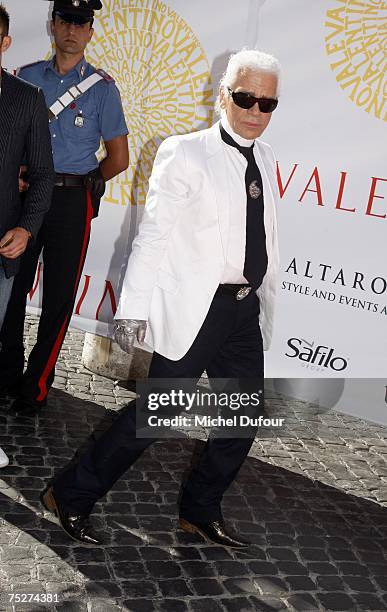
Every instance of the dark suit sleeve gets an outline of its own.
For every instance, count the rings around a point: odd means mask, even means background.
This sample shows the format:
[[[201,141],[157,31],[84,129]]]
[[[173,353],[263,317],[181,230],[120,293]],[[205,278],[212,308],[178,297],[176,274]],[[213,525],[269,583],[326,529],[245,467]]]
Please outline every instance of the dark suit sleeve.
[[[35,239],[42,224],[44,216],[50,207],[54,181],[54,174],[50,133],[48,125],[48,112],[42,91],[38,91],[35,95],[35,102],[30,127],[26,139],[25,147],[26,161],[28,168],[29,188],[26,192],[22,214],[17,226],[27,229]]]

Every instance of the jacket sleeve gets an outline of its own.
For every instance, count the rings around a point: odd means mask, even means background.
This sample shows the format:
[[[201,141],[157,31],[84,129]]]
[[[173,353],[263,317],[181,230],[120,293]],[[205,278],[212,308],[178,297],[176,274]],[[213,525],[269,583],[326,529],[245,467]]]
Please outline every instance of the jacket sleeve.
[[[37,91],[30,126],[26,138],[25,149],[26,163],[28,167],[29,183],[29,188],[26,193],[21,217],[17,225],[31,232],[34,240],[43,222],[44,215],[50,207],[54,181],[54,174],[50,133],[48,125],[48,113],[42,91]]]
[[[149,189],[142,219],[139,226],[139,231],[132,245],[132,250],[128,263],[117,311],[115,315],[115,319],[148,319],[152,293],[156,283],[158,271],[164,254],[166,250],[168,238],[184,208],[188,195],[187,171],[183,146],[178,137],[172,136],[164,141],[160,146],[155,159],[149,183]]]

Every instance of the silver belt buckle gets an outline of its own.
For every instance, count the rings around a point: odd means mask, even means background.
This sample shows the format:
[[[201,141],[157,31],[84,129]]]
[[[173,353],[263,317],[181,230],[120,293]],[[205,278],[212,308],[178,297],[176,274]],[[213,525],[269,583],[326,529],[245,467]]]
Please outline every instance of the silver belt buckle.
[[[244,287],[240,289],[239,289],[236,295],[236,299],[239,301],[243,300],[244,298],[248,296],[252,288],[250,287]]]

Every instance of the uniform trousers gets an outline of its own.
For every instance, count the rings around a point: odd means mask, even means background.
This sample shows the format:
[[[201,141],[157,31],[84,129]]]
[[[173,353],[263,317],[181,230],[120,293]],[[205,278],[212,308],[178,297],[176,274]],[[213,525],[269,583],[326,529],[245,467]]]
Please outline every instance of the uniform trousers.
[[[184,357],[177,361],[170,360],[157,353],[153,355],[148,378],[184,378],[199,379],[205,369],[209,378],[263,379],[263,356],[262,339],[259,323],[259,300],[253,291],[243,301],[237,301],[234,295],[216,292],[206,318],[193,344]],[[53,484],[56,497],[65,510],[76,514],[89,514],[96,502],[108,492],[116,481],[156,439],[136,438],[136,420],[135,401],[125,407],[109,429],[96,441],[92,443],[77,463],[70,466],[55,479]],[[191,471],[183,490],[180,506],[180,516],[192,521],[208,522],[221,519],[221,501],[224,493],[233,480],[247,455],[257,430],[252,428],[251,437],[237,439],[216,437],[210,434],[200,458]]]
[[[55,375],[55,365],[70,322],[89,242],[91,221],[93,216],[93,207],[89,192],[83,187],[55,187],[51,205],[35,242],[27,249],[22,258],[19,272],[15,278],[11,295],[0,336],[2,347],[0,354],[0,385],[17,385],[20,398],[44,404]],[[27,296],[33,287],[38,260],[43,249],[43,292],[42,307],[36,343],[31,352],[24,375],[24,349],[23,340],[24,324]]]
[[[0,330],[1,330],[4,318],[6,313],[7,307],[8,302],[11,294],[14,277],[6,278],[5,271],[0,257]],[[1,350],[1,342],[0,344],[0,352]]]

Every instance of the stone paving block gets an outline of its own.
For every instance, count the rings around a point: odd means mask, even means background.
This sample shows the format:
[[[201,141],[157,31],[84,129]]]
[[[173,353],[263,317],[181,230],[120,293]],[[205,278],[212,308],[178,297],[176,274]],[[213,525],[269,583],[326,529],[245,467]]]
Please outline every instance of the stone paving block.
[[[347,549],[329,549],[329,554],[331,558],[335,561],[357,561],[357,558],[355,554],[351,550]]]
[[[343,575],[350,576],[367,576],[369,573],[368,567],[359,563],[341,562],[336,565],[338,569]]]
[[[145,573],[145,567],[143,563],[139,562],[130,561],[124,560],[126,561],[112,561],[111,563],[113,570],[114,575],[120,580],[136,579],[140,580],[144,577]],[[105,578],[99,578],[102,579],[107,579]]]
[[[384,575],[373,575],[373,578],[376,583],[381,589],[383,591],[387,592],[387,574],[382,574]]]
[[[221,601],[224,608],[228,612],[248,612],[256,609],[253,601],[249,600],[249,598],[244,598],[240,597],[238,598],[226,599],[222,599]]]
[[[354,610],[354,602],[352,598],[348,595],[344,593],[340,592],[334,592],[330,593],[317,593],[316,597],[323,606],[325,610],[342,612]]]
[[[140,580],[133,580],[123,581],[119,583],[119,585],[124,595],[129,598],[139,599],[140,598],[151,598],[155,597],[158,591],[157,586],[153,581],[148,580],[143,578]]]
[[[104,598],[100,600],[95,598],[90,604],[89,608],[91,612],[122,612],[122,607],[116,604],[114,599]]]
[[[253,561],[248,564],[249,569],[253,574],[260,575],[276,575],[278,572],[278,565],[271,562],[265,561]]]
[[[199,560],[202,558],[200,554],[199,549],[195,547],[185,546],[175,546],[169,549],[169,554],[170,552],[171,557],[178,561],[193,560]]]
[[[294,551],[290,548],[283,548],[277,547],[279,548],[268,548],[267,553],[271,560],[294,561],[299,561]]]
[[[185,561],[181,563],[181,568],[188,578],[196,578],[211,577],[216,575],[216,569],[220,569],[216,566],[214,566],[206,561]]]
[[[254,610],[260,610],[268,612],[274,612],[287,610],[289,609],[284,602],[280,599],[268,596],[254,597],[250,596],[249,600],[254,606]]]
[[[224,580],[223,585],[226,590],[232,595],[251,594],[255,594],[260,593],[257,582],[248,578],[231,578]]]
[[[294,538],[292,538],[288,536],[280,534],[269,534],[266,536],[267,544],[273,547],[293,547],[294,545]]]
[[[314,580],[307,576],[286,576],[285,579],[288,584],[289,584],[290,590],[295,591],[302,591],[307,592],[316,590],[316,584]]]
[[[178,578],[181,574],[181,566],[179,563],[172,561],[147,561],[146,564],[147,572],[148,570],[150,576],[154,578]]]
[[[201,547],[200,549],[202,556],[210,561],[217,560],[232,559],[232,555],[229,549],[219,546],[212,546],[210,545],[205,547]]]
[[[309,573],[307,569],[303,564],[296,562],[284,561],[276,563],[277,570],[284,574],[297,576],[308,575]]]
[[[189,585],[186,580],[180,579],[175,579],[173,580],[163,580],[158,582],[158,587],[164,597],[169,597],[173,598],[186,597],[194,594],[193,591]],[[215,579],[213,584],[218,585]],[[207,593],[198,593],[201,594],[209,594]]]
[[[179,599],[166,599],[158,604],[161,611],[166,612],[183,612],[189,609],[189,607],[188,609],[189,604]]]
[[[320,610],[318,603],[314,597],[309,593],[298,593],[291,596],[286,599],[286,601],[294,610],[298,611],[311,612],[314,610]],[[329,608],[325,608],[325,610],[332,610]]]
[[[379,598],[374,596],[368,593],[366,594],[352,594],[352,597],[358,610],[363,612],[370,612],[371,610],[380,611],[378,612],[385,610],[385,603]]]
[[[316,582],[319,589],[326,591],[345,591],[346,587],[342,576],[334,575],[322,575],[316,577]]]
[[[78,571],[82,573],[87,579],[97,581],[108,581],[113,578],[112,574],[109,570],[109,568],[103,565],[94,563],[95,564],[89,563],[91,564],[78,564]]]
[[[232,561],[226,560],[224,561],[214,561],[212,566],[216,569],[219,576],[225,576],[229,577],[238,576],[245,576],[248,570],[245,564],[237,561]]]
[[[225,591],[223,587],[219,581],[215,579],[194,579],[190,581],[195,593],[200,596],[217,596],[223,594]]]
[[[376,589],[375,585],[371,581],[370,579],[361,576],[351,577],[349,576],[344,578],[344,581],[352,591],[358,592],[375,593]]]
[[[260,591],[260,593],[265,595],[267,594],[272,595],[281,596],[285,594],[290,590],[288,585],[285,580],[276,576],[255,576],[253,582],[254,586]]]
[[[50,609],[60,612],[87,612],[88,608],[87,602],[83,602],[78,600],[65,599],[67,600],[57,604]],[[47,605],[44,609],[46,611],[47,609]],[[34,606],[34,612],[36,610]]]
[[[194,612],[224,612],[224,608],[222,607],[221,603],[216,600],[218,599],[212,598],[204,598],[197,599],[190,599],[190,605],[193,611]]]
[[[154,602],[149,599],[128,599],[123,602],[124,609],[130,612],[152,612],[157,609]],[[172,603],[171,611],[179,608],[174,608]],[[183,610],[187,608],[182,608]]]
[[[242,560],[263,560],[263,561],[267,560],[267,554],[264,552],[263,547],[266,543],[264,537],[260,537],[258,544],[255,540],[255,543],[246,549],[236,549],[233,553],[236,558]]]

